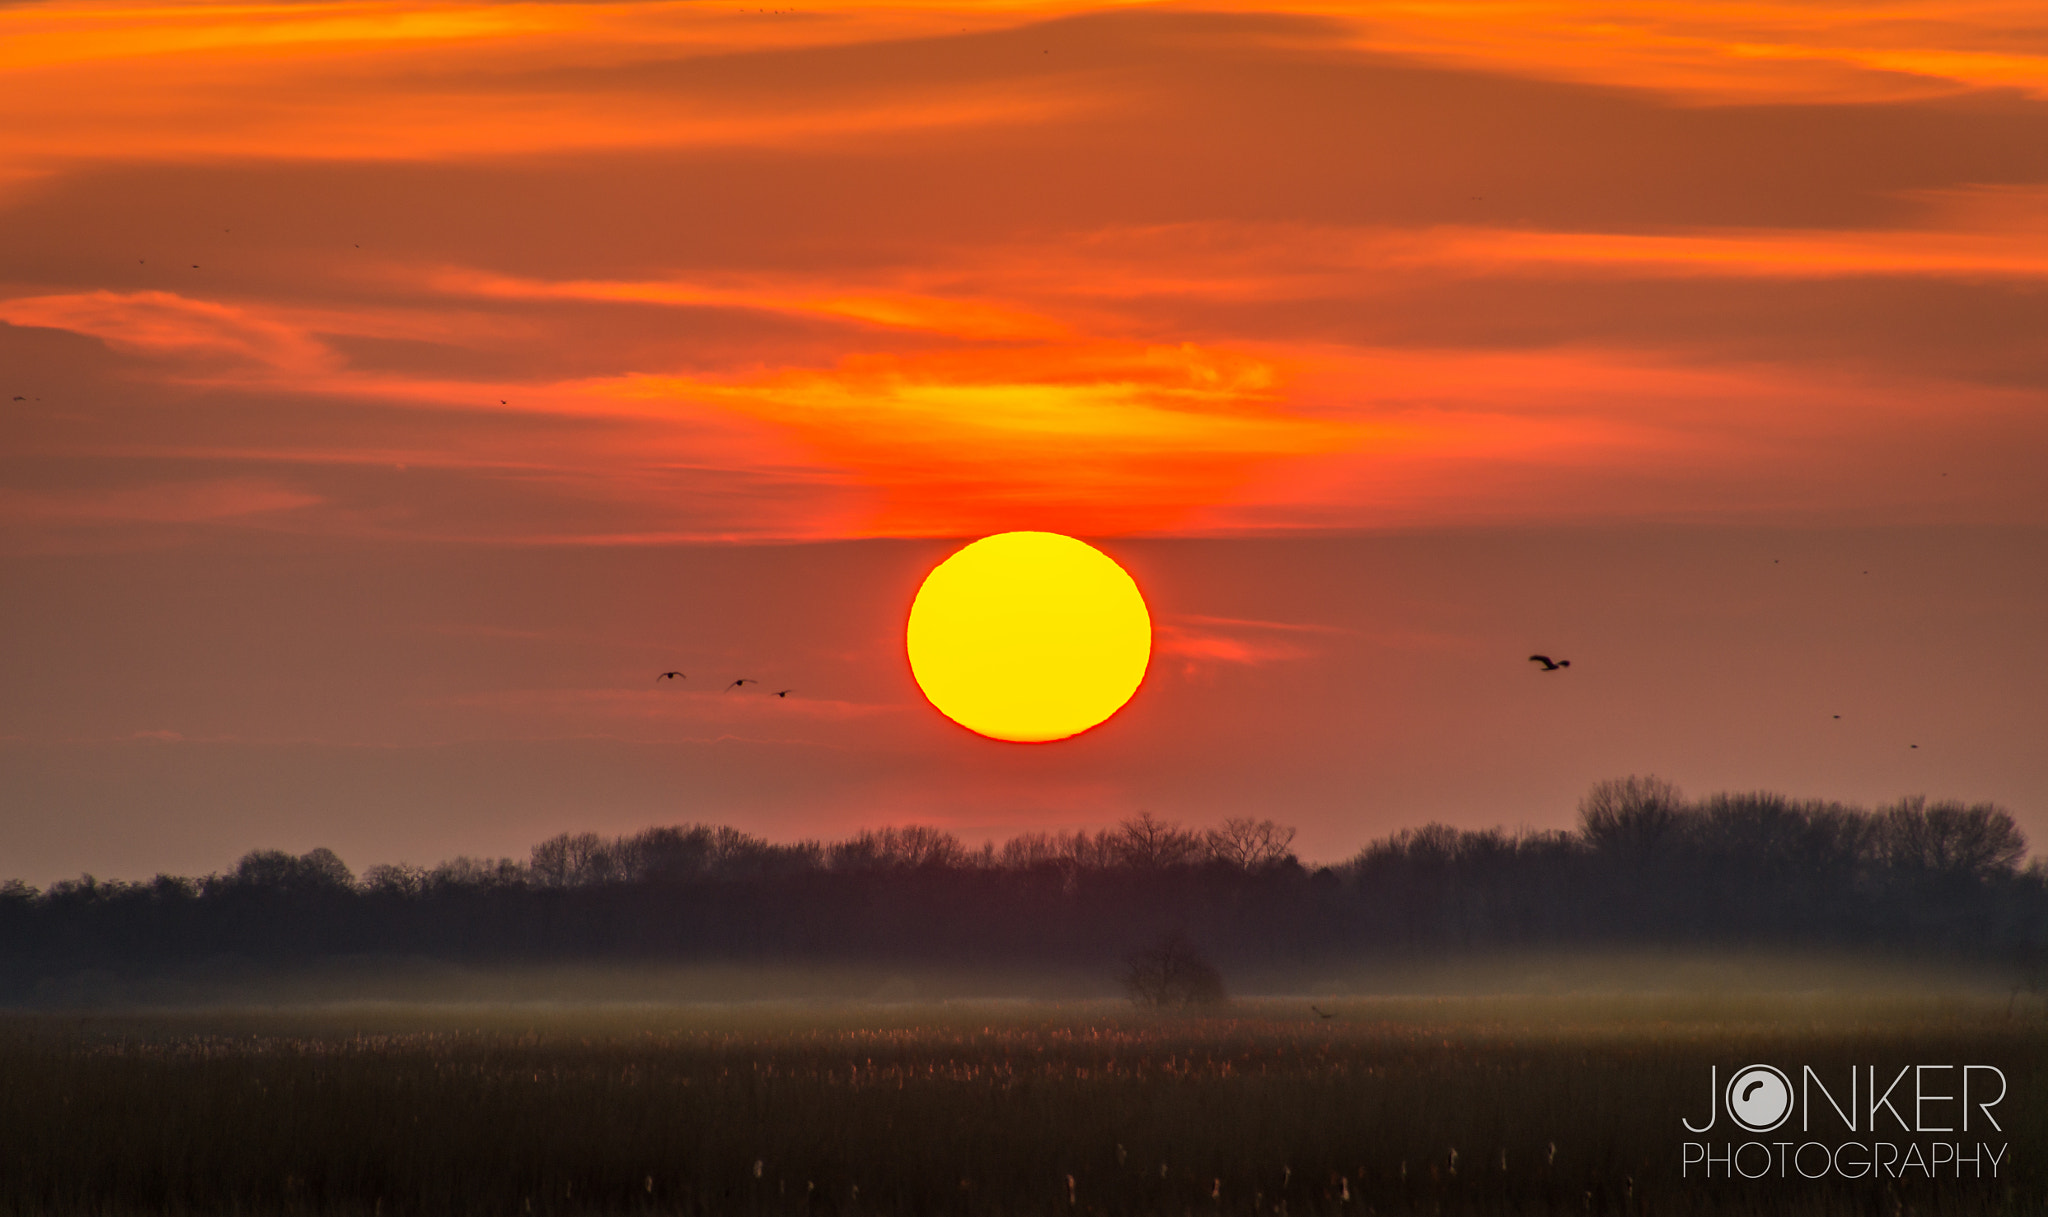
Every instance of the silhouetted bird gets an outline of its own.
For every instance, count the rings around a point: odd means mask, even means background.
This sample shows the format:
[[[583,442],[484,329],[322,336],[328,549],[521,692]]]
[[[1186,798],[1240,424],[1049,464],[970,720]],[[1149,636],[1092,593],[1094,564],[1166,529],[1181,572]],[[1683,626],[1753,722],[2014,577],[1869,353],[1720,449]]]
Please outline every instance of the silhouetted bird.
[[[1841,715],[1837,714],[1832,716],[1834,719],[1839,720],[1841,717]]]
[[[1570,666],[1570,660],[1554,661],[1546,655],[1537,654],[1529,657],[1531,662],[1540,662],[1543,666],[1542,671],[1553,671]]]
[[[794,691],[793,689],[786,689],[777,692],[775,695],[779,698],[785,698],[790,693]]]
[[[685,674],[679,671],[670,671],[660,674],[657,678],[658,683],[661,680],[685,678]]]
[[[1311,1004],[1310,1009],[1322,1019],[1329,1019],[1333,1018],[1333,1014],[1321,1011],[1317,1006]]]
[[[733,688],[739,687],[751,683],[759,683],[758,681],[746,678],[741,678],[734,681],[726,687],[725,691],[729,691]]]

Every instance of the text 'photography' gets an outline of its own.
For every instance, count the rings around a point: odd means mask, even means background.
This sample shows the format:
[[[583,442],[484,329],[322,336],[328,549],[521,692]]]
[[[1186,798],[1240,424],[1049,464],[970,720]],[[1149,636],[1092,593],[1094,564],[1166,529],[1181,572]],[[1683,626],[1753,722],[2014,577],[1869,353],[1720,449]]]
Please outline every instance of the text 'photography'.
[[[2048,1201],[2048,21],[2014,0],[1445,4],[835,0],[767,9],[702,0],[11,1],[0,14],[0,1212],[27,1217],[512,1214],[1713,1215],[2004,1217]]]

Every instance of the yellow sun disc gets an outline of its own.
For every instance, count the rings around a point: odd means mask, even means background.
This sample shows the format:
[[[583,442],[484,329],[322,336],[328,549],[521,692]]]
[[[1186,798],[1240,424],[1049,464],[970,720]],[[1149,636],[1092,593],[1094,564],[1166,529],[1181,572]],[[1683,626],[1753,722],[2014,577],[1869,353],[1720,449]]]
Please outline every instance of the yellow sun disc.
[[[905,639],[914,678],[933,705],[950,719],[987,737],[1018,742],[1043,742],[1069,737],[1101,723],[1126,703],[1140,685],[1150,660],[1151,628],[1147,607],[1133,579],[1107,555],[1076,539],[1046,532],[1009,532],[977,540],[948,557],[926,577],[911,608]]]

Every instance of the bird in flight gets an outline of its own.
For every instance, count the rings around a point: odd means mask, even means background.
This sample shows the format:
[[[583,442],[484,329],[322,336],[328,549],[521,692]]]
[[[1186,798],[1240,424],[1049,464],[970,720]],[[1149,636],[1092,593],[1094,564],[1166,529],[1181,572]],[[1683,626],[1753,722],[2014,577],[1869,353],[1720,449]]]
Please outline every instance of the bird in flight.
[[[657,682],[664,680],[685,678],[685,674],[679,671],[670,671],[660,674],[657,678]]]
[[[1537,662],[1543,665],[1542,671],[1554,671],[1571,665],[1569,660],[1554,661],[1546,655],[1537,654],[1529,657],[1531,662]]]
[[[1333,1014],[1321,1011],[1317,1006],[1311,1003],[1310,1009],[1321,1018],[1326,1020],[1333,1018]]]
[[[746,678],[741,678],[734,681],[726,687],[725,691],[729,691],[734,688],[740,687],[747,684],[760,682]]]
[[[779,698],[785,698],[790,693],[794,691],[793,689],[786,689],[777,692],[775,695]]]

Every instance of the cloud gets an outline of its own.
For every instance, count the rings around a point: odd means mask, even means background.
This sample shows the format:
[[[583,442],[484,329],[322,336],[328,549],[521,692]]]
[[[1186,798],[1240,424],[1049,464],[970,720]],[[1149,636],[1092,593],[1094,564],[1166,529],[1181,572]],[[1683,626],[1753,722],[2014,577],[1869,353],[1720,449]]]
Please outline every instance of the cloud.
[[[959,535],[1018,526],[1091,533],[1169,528],[1196,507],[1225,499],[1262,462],[1351,447],[1359,437],[1347,424],[1290,413],[1276,402],[1279,370],[1256,358],[1194,346],[1156,347],[1104,342],[1089,345],[934,354],[911,358],[850,358],[835,369],[797,370],[726,380],[644,376],[622,379],[609,390],[633,398],[711,404],[785,427],[828,464],[848,470],[881,498],[871,531],[890,535]]]
[[[1913,228],[1695,228],[1685,231],[1560,229],[1464,224],[1403,225],[1236,221],[1107,227],[1057,242],[1023,244],[989,251],[982,273],[1000,277],[1021,307],[1070,312],[1089,304],[1129,323],[1180,302],[1231,304],[1373,302],[1401,289],[1453,277],[1510,275],[1557,279],[1596,276],[1682,281],[1699,277],[1820,280],[1883,276],[1975,282],[2048,278],[2048,190],[2033,186],[1979,186],[1902,194],[1922,218]]]
[[[298,327],[267,317],[264,310],[196,299],[165,291],[94,292],[0,299],[0,322],[21,326],[61,329],[98,338],[117,349],[153,356],[253,364],[274,371],[300,375],[324,373],[337,368],[339,361],[330,349]]]
[[[82,2],[0,8],[0,60],[24,86],[0,99],[0,173],[111,160],[435,160],[646,148],[839,144],[865,136],[1032,122],[1087,109],[1097,101],[1081,89],[1028,81],[952,82],[939,94],[886,78],[834,82],[793,78],[807,49],[875,43],[991,24],[986,15],[856,8],[795,20],[775,20],[692,3],[402,3],[395,0],[316,2],[267,8],[217,4],[147,4],[114,12]],[[661,68],[749,57],[758,61],[739,79]]]
[[[1971,89],[2013,89],[2048,97],[2048,38],[2033,7],[2021,0],[1971,0],[1873,5],[1855,0],[1772,0],[1736,5],[1683,0],[1640,0],[1620,6],[1591,0],[1540,0],[1536,3],[1372,4],[1357,0],[1289,5],[1295,13],[1321,13],[1350,26],[1353,46],[1461,67],[1653,90],[1707,103],[1777,100],[1875,102]]]
[[[168,482],[89,490],[32,490],[0,487],[0,518],[11,524],[183,524],[223,522],[296,510],[321,504],[321,497],[261,478],[227,478],[207,481]]]
[[[1188,661],[1254,666],[1313,657],[1318,651],[1297,641],[1299,634],[1332,632],[1329,627],[1300,626],[1223,618],[1182,615],[1159,620],[1154,627],[1154,653]]]
[[[1103,535],[1900,508],[1928,433],[1981,456],[1971,512],[2037,512],[2000,461],[2038,435],[2043,376],[2029,294],[2048,270],[2040,185],[1983,186],[2038,175],[2037,107],[2007,94],[1970,103],[2002,123],[1950,158],[1947,135],[1977,121],[1955,105],[1796,107],[1817,97],[1890,97],[2026,84],[2043,36],[2011,4],[1687,6],[1303,4],[1235,13],[1068,4],[817,6],[789,19],[682,4],[312,3],[288,6],[34,4],[0,10],[0,57],[27,82],[0,99],[0,179],[12,182],[7,218],[49,238],[34,262],[10,263],[0,322],[89,336],[133,357],[93,369],[124,392],[54,394],[19,435],[35,459],[177,462],[188,470],[114,473],[131,499],[35,489],[5,501],[24,518],[252,519],[352,535],[543,545],[650,546],[711,539],[964,534],[1021,526]],[[1264,643],[1234,627],[1187,625],[1186,646],[1249,657]]]
[[[1693,234],[1586,233],[1473,229],[1439,230],[1406,240],[1385,251],[1384,261],[1396,265],[1435,264],[1481,272],[1539,274],[1604,273],[1663,278],[1712,277],[1807,279],[1878,276],[1904,276],[1959,280],[2048,278],[2048,223],[2012,232],[1903,231],[1826,234],[1781,231]]]
[[[1010,307],[968,299],[909,293],[847,283],[807,283],[769,280],[749,286],[728,286],[680,281],[545,281],[450,269],[429,275],[428,286],[444,293],[505,300],[623,303],[675,307],[759,310],[912,330],[971,340],[1043,340],[1073,337],[1071,329],[1057,320]]]

